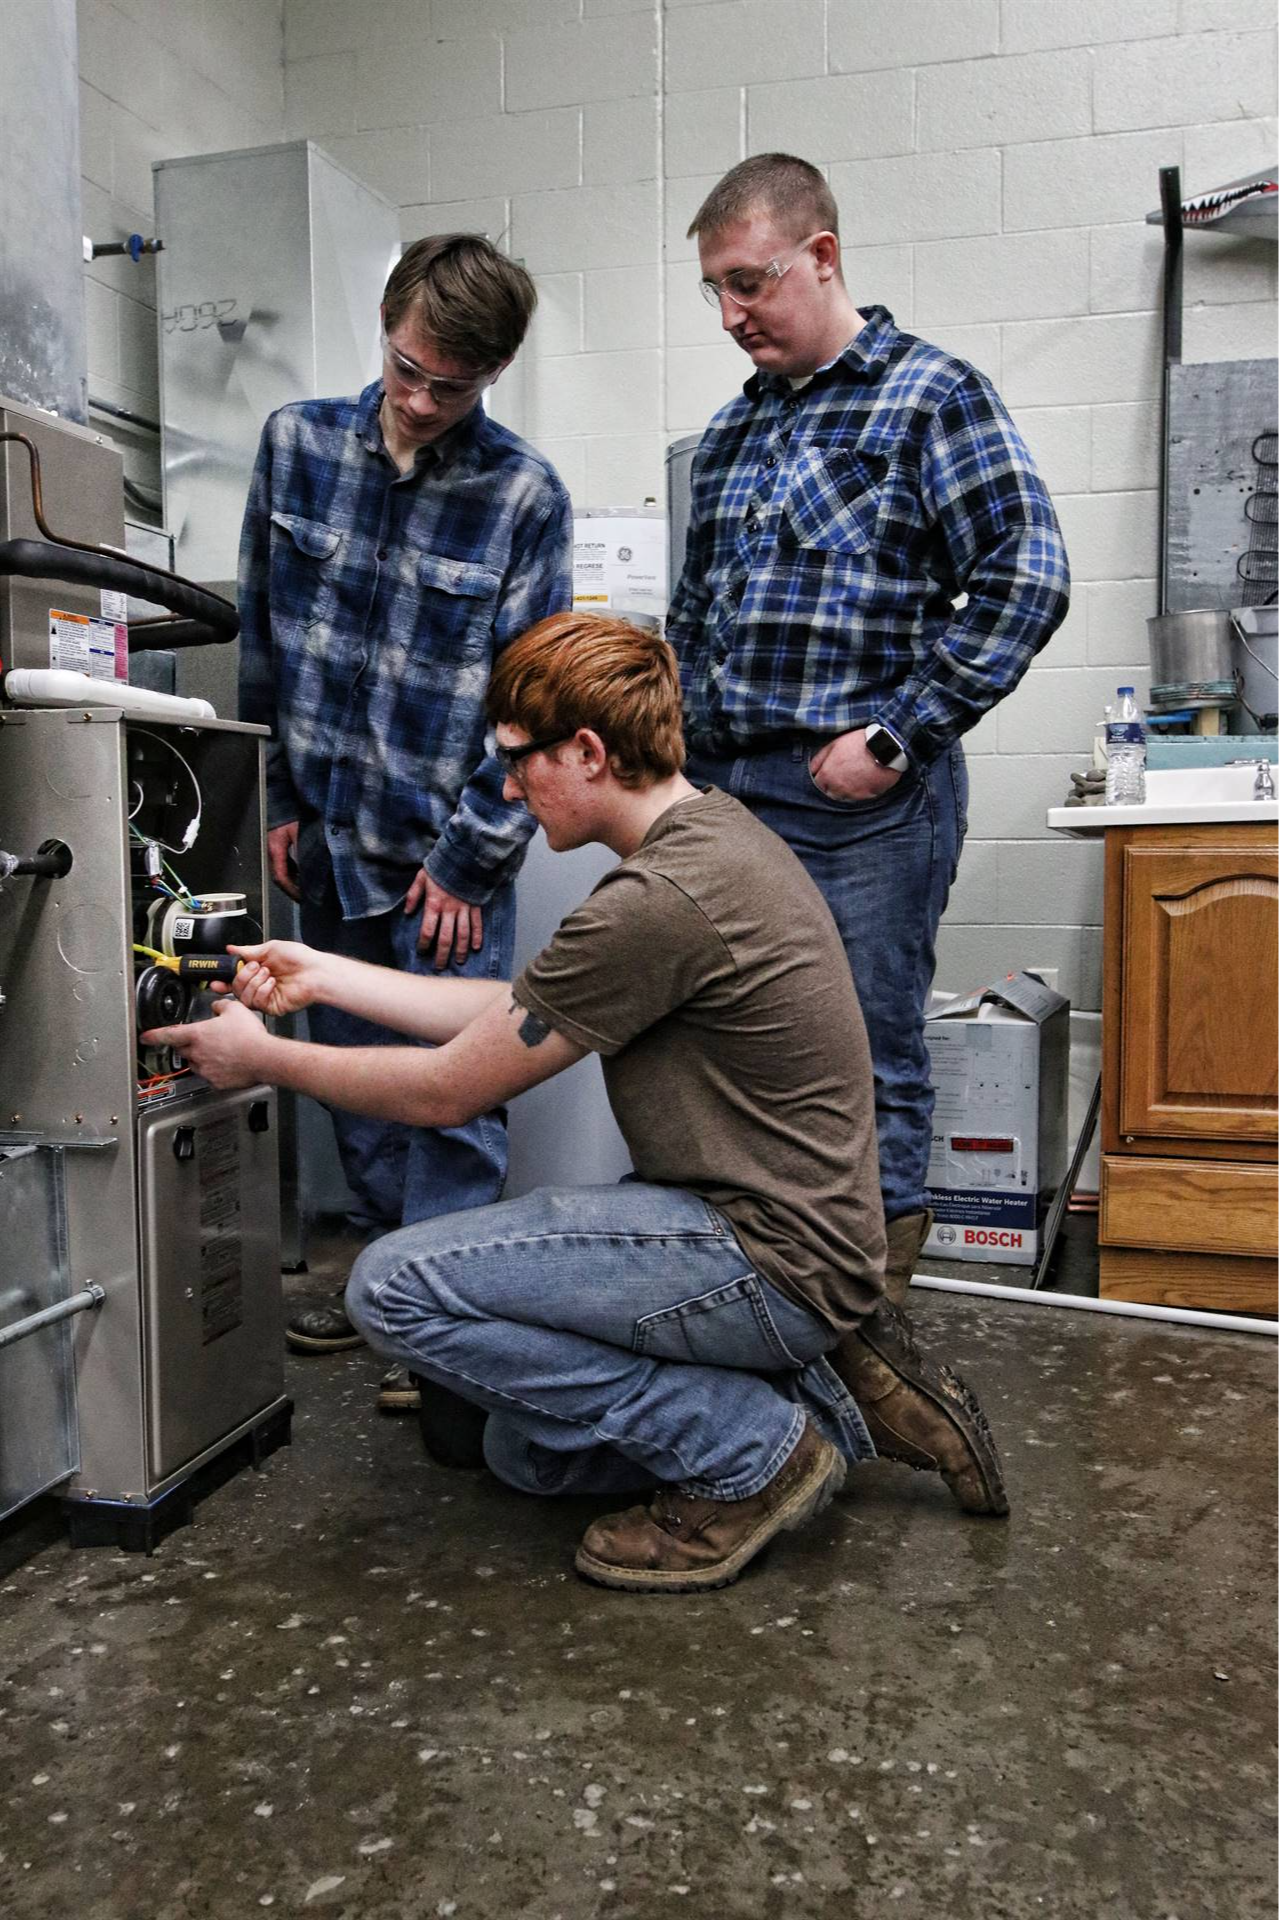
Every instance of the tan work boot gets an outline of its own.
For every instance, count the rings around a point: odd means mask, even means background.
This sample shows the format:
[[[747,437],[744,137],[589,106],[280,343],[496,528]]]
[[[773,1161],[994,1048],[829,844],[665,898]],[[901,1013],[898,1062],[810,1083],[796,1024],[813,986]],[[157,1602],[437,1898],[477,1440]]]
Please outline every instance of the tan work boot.
[[[904,1306],[918,1256],[931,1228],[934,1216],[931,1209],[900,1216],[886,1225],[887,1253],[885,1272],[885,1293],[898,1308]]]
[[[576,1570],[594,1582],[626,1591],[674,1593],[727,1586],[778,1532],[796,1528],[823,1509],[845,1480],[845,1462],[839,1451],[808,1422],[799,1442],[772,1480],[758,1494],[740,1501],[712,1501],[676,1485],[659,1488],[649,1504],[601,1518],[587,1529],[576,1554]]]
[[[973,1392],[947,1367],[938,1367],[919,1351],[907,1315],[886,1299],[826,1356],[860,1408],[878,1455],[921,1469],[938,1471],[964,1512],[1006,1516],[1009,1508],[999,1456],[985,1416]]]

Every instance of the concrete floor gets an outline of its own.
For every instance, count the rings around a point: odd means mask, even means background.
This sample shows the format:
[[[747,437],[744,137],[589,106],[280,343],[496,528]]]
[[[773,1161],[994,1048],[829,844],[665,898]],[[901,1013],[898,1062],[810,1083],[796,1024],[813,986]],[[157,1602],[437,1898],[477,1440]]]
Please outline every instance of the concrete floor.
[[[479,1474],[448,1474],[423,1457],[414,1421],[373,1412],[378,1365],[367,1352],[289,1363],[295,1445],[215,1493],[153,1559],[48,1545],[0,1581],[0,1912],[10,1920],[235,1920],[269,1910],[365,1920],[698,1916],[900,1916],[902,1920],[1247,1920],[1274,1914],[1274,1350],[1271,1341],[920,1292],[912,1302],[922,1334],[979,1385],[1005,1456],[1015,1511],[1007,1523],[964,1519],[936,1480],[885,1464],[860,1469],[833,1510],[778,1544],[729,1591],[694,1599],[626,1597],[580,1584],[570,1556],[594,1503],[533,1504]]]

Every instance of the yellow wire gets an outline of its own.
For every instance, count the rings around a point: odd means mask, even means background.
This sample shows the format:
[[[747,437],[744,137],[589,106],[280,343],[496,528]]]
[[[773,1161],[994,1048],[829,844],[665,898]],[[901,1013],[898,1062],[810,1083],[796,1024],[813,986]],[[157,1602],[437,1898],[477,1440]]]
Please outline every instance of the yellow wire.
[[[147,945],[135,942],[132,943],[133,951],[146,955],[158,964],[173,967],[174,961],[173,956],[168,956]]]

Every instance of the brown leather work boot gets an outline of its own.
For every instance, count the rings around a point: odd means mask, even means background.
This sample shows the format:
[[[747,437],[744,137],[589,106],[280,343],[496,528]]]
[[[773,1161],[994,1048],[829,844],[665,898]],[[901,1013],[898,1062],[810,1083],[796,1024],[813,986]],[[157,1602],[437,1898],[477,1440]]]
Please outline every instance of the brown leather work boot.
[[[938,1471],[964,1512],[1005,1516],[1009,1509],[999,1456],[985,1416],[974,1394],[948,1367],[938,1367],[919,1351],[907,1316],[887,1299],[827,1356],[859,1407],[879,1455],[920,1469]]]
[[[770,1482],[758,1494],[740,1501],[713,1501],[675,1485],[659,1488],[649,1504],[600,1518],[586,1530],[574,1560],[578,1572],[599,1584],[628,1591],[674,1593],[727,1586],[778,1532],[795,1529],[823,1509],[845,1480],[844,1456],[808,1422],[797,1446]]]
[[[887,1253],[885,1272],[885,1294],[897,1307],[904,1307],[917,1259],[934,1221],[931,1209],[897,1217],[886,1225]]]

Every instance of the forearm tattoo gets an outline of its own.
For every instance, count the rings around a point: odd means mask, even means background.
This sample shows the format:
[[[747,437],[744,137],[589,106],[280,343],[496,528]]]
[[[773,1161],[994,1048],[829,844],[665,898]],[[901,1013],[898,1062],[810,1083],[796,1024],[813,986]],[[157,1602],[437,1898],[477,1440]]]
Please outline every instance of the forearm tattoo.
[[[525,1046],[531,1049],[543,1042],[551,1031],[551,1027],[534,1013],[521,1008],[516,1000],[512,998],[510,1012],[523,1012],[524,1016],[518,1030],[518,1036]]]

